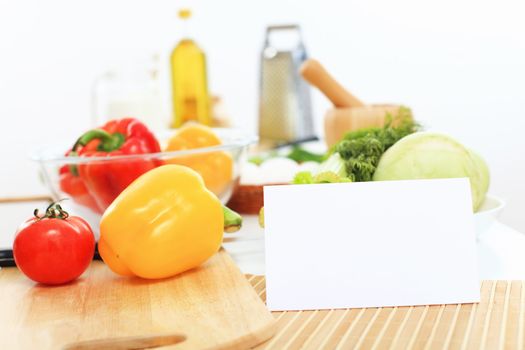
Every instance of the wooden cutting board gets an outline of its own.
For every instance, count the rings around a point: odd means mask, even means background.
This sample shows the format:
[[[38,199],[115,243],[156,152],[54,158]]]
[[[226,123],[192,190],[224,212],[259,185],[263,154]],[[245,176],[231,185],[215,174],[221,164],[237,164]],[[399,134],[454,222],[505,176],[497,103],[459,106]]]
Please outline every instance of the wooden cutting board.
[[[94,262],[82,277],[71,284],[55,287],[48,287],[36,284],[25,277],[15,268],[0,269],[0,349],[104,349],[116,349],[141,348],[171,344],[174,349],[243,349],[252,347],[270,338],[275,332],[275,321],[257,294],[226,252],[222,250],[201,267],[169,279],[154,281],[120,277],[111,272],[102,262]]]

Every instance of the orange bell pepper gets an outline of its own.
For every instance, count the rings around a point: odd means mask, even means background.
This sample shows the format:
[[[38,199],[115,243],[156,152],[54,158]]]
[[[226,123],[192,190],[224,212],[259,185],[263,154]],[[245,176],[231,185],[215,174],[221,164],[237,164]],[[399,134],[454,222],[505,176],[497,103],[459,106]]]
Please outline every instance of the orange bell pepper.
[[[226,191],[233,177],[233,159],[229,153],[222,151],[216,151],[212,152],[178,157],[167,160],[167,163],[183,165],[191,168],[201,175],[207,188],[220,197]],[[189,123],[180,128],[176,134],[169,140],[166,151],[176,151],[193,149],[220,145],[221,141],[211,128],[200,124],[193,123]]]

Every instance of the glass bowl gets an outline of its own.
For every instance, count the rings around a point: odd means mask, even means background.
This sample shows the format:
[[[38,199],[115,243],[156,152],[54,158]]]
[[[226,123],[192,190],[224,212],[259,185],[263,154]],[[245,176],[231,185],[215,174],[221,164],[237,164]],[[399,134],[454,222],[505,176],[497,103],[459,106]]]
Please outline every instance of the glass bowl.
[[[213,129],[223,143],[216,146],[187,150],[162,152],[145,154],[96,157],[64,156],[65,152],[72,147],[72,143],[50,145],[39,148],[32,155],[32,159],[38,162],[42,179],[54,200],[70,199],[62,205],[73,215],[79,215],[88,221],[98,237],[98,228],[101,215],[109,204],[108,198],[102,198],[91,188],[86,189],[87,195],[72,194],[73,192],[64,180],[64,172],[78,171],[79,167],[94,169],[95,166],[110,172],[115,168],[124,166],[132,172],[146,163],[152,168],[164,164],[171,163],[189,166],[198,172],[207,171],[211,174],[208,188],[213,191],[224,204],[229,200],[240,179],[240,167],[246,156],[248,146],[258,141],[255,136],[247,136],[237,129]],[[169,138],[175,134],[176,130],[164,130],[155,133],[163,149]],[[227,166],[227,176],[220,180],[213,173],[213,167],[217,167],[217,161],[222,167]],[[121,191],[120,187],[126,186],[122,184],[113,188],[116,193]],[[121,178],[116,177],[114,182],[120,182]],[[80,176],[73,178],[79,180]]]

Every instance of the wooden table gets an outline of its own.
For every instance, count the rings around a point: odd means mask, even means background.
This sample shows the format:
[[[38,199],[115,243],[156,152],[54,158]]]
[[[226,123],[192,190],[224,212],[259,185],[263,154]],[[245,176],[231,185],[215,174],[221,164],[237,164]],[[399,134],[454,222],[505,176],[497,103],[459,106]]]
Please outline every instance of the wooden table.
[[[408,307],[325,310],[292,312],[272,312],[277,321],[278,331],[274,337],[255,349],[431,349],[525,349],[525,281],[483,281],[481,291],[481,302],[477,304],[445,305]],[[266,296],[264,276],[246,275],[249,281],[264,301]]]

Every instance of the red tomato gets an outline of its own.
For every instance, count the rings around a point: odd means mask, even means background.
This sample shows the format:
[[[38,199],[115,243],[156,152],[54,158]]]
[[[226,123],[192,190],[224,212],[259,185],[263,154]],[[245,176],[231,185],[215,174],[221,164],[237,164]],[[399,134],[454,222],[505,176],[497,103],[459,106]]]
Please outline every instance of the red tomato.
[[[67,283],[77,278],[87,269],[94,255],[95,239],[89,224],[81,218],[74,216],[70,217],[58,205],[59,211],[52,206],[47,209],[45,217],[41,218],[36,217],[28,220],[18,228],[13,247],[13,255],[18,268],[29,278],[39,283],[54,285]]]

